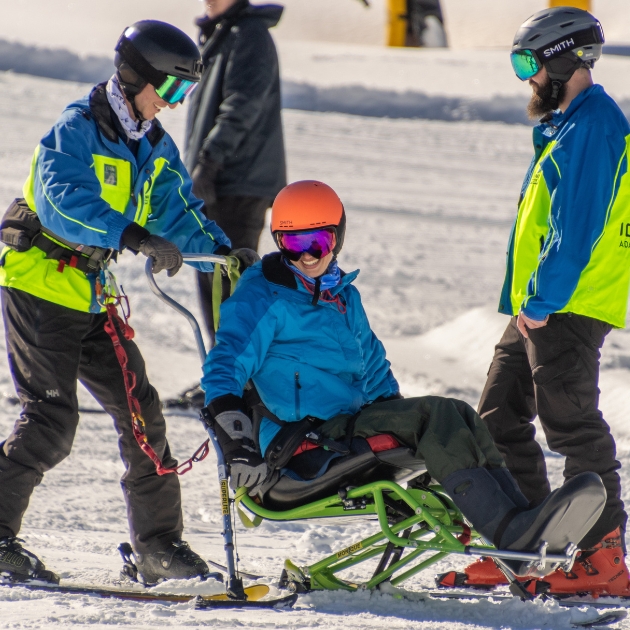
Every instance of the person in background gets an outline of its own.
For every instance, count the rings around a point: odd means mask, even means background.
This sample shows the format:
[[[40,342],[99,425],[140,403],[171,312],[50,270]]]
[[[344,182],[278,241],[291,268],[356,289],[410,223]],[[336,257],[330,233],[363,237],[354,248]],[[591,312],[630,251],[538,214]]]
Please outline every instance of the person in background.
[[[630,578],[625,559],[625,532],[627,516],[623,505],[615,441],[599,409],[599,352],[610,329],[625,326],[630,280],[630,186],[628,178],[628,146],[630,126],[622,111],[600,85],[593,84],[591,70],[601,54],[604,38],[601,24],[588,12],[568,6],[542,10],[527,19],[516,34],[511,55],[514,70],[520,80],[528,80],[533,92],[528,109],[532,118],[543,116],[533,133],[534,156],[522,186],[517,216],[508,247],[506,278],[498,310],[512,317],[496,349],[478,410],[530,505],[539,505],[550,493],[544,455],[535,437],[534,418],[539,417],[550,449],[564,456],[566,480],[586,471],[600,474],[608,494],[602,515],[579,544],[581,551],[570,573],[559,569],[532,586],[538,592],[630,596]],[[491,586],[507,582],[490,557],[468,565],[463,573],[448,572],[438,579],[442,586],[472,585]]]
[[[192,176],[194,194],[205,202],[204,211],[207,217],[221,227],[235,248],[246,248],[256,251],[267,211],[276,195],[286,184],[285,154],[282,128],[279,68],[276,48],[268,29],[277,25],[284,8],[277,5],[251,6],[248,0],[205,0],[205,15],[198,19],[200,49],[204,68],[199,87],[190,99],[185,146],[185,164]],[[197,276],[200,302],[209,334],[215,336],[212,304],[212,273],[199,272]]]

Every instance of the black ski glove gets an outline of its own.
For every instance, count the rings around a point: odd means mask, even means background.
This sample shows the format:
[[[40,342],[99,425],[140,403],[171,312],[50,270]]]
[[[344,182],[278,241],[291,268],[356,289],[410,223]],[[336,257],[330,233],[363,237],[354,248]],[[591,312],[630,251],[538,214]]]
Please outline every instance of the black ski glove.
[[[236,257],[239,262],[239,272],[243,274],[244,270],[261,260],[260,256],[258,254],[255,250],[247,248],[237,248],[230,251],[230,255]]]
[[[182,256],[176,245],[157,235],[153,235],[145,228],[133,222],[123,230],[121,236],[120,249],[126,247],[135,253],[139,252],[153,259],[152,269],[154,273],[158,273],[167,268],[169,277],[175,275],[179,270],[184,262]]]
[[[195,196],[203,201],[206,207],[206,216],[216,206],[217,200],[215,184],[219,170],[221,170],[222,165],[209,158],[202,156],[197,164],[193,169],[191,176],[193,185],[191,190]]]
[[[155,235],[151,235],[140,243],[139,250],[143,255],[153,258],[152,269],[156,274],[166,269],[169,277],[174,276],[179,270],[183,263],[182,255],[177,246],[162,237]]]

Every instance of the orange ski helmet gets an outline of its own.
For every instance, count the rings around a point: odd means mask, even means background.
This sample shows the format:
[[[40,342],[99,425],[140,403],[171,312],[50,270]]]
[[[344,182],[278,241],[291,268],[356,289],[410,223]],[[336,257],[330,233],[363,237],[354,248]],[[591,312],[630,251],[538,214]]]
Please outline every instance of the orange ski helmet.
[[[277,246],[281,247],[278,241],[278,232],[304,232],[324,228],[333,228],[337,241],[332,253],[337,256],[343,245],[346,223],[345,211],[341,200],[332,188],[323,182],[312,180],[303,180],[288,185],[279,192],[272,206],[271,221],[271,231]]]

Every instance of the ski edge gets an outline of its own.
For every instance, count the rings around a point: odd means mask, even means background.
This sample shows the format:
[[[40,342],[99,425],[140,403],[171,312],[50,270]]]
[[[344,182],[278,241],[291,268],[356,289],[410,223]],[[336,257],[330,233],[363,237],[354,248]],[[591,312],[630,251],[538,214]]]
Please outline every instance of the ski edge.
[[[222,608],[271,608],[275,609],[292,608],[298,598],[298,594],[292,594],[283,597],[266,600],[209,600],[198,598],[194,600],[195,609],[200,610]]]
[[[200,608],[213,607],[232,607],[244,604],[248,607],[258,603],[260,607],[272,607],[279,604],[288,603],[292,596],[277,598],[266,600],[261,599],[233,600],[227,599],[224,593],[213,594],[209,595],[193,594],[159,593],[136,590],[124,590],[108,587],[102,587],[91,585],[73,585],[36,583],[38,582],[0,582],[0,588],[23,588],[30,591],[71,595],[80,595],[145,603],[160,603],[165,604],[194,602],[196,607]],[[245,588],[245,594],[252,593],[264,586],[265,592],[258,597],[263,598],[269,591],[268,585],[251,585]]]

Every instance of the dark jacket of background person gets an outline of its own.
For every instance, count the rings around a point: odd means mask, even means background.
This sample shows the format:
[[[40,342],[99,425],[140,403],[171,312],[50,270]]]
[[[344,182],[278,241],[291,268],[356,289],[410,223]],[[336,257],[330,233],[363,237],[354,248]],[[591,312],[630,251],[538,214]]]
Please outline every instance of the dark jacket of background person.
[[[196,20],[200,30],[200,45],[205,69],[200,85],[192,95],[189,107],[185,153],[185,164],[191,174],[201,155],[218,166],[215,182],[216,197],[243,195],[273,200],[280,189],[286,185],[286,172],[281,113],[281,101],[278,58],[274,43],[268,29],[276,25],[284,8],[277,5],[251,6],[246,0],[237,3],[217,19],[212,20],[205,16]]]

